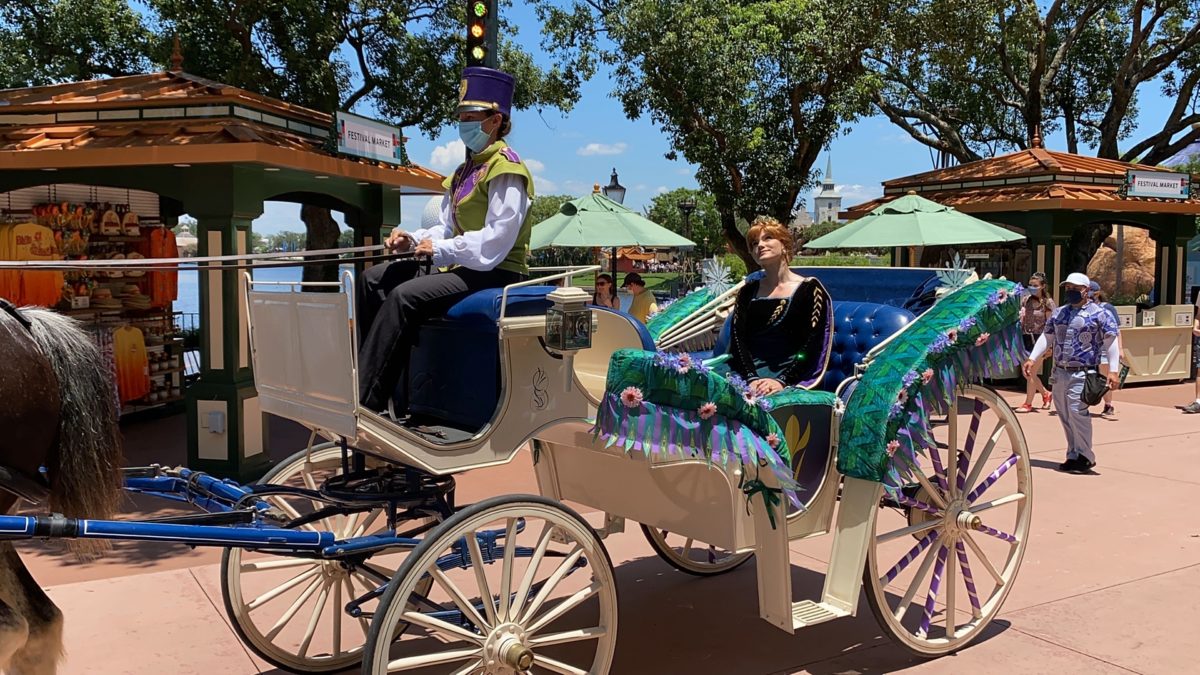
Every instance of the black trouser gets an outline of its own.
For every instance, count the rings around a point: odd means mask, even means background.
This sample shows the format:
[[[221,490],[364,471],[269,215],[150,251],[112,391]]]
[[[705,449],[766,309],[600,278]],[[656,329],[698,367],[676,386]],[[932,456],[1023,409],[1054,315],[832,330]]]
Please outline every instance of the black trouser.
[[[410,352],[421,322],[428,318],[442,315],[457,302],[473,292],[488,288],[501,287],[524,279],[524,275],[504,270],[477,271],[460,267],[444,273],[429,273],[427,267],[414,260],[402,260],[371,267],[358,277],[356,307],[360,343],[358,369],[360,405],[378,412],[386,409],[388,401],[406,371]]]

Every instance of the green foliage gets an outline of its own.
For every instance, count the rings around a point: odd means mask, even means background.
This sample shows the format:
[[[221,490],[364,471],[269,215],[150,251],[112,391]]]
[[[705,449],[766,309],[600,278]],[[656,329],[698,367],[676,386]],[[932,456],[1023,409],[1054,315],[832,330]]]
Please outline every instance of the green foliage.
[[[150,64],[147,56],[151,35],[138,13],[124,0],[5,0],[0,6],[0,89],[49,84],[66,81],[80,81],[145,72]]]
[[[354,247],[355,244],[354,239],[354,230],[352,229],[341,230],[337,242],[337,248],[347,248]]]
[[[727,239],[745,259],[749,254],[737,234],[737,219],[750,220],[763,213],[789,223],[800,193],[815,183],[813,166],[823,149],[844,126],[868,111],[876,78],[862,66],[861,55],[870,46],[888,41],[888,17],[894,2],[882,0],[770,0],[750,3],[732,0],[617,0],[605,3],[576,0],[564,8],[542,1],[539,8],[549,43],[569,59],[596,54],[614,66],[615,94],[631,119],[646,115],[667,135],[673,148],[668,157],[679,155],[699,167],[696,178],[703,189],[713,195]]]
[[[534,197],[530,204],[528,214],[528,218],[531,225],[535,225],[559,213],[561,205],[567,202],[571,201],[576,198],[567,195],[540,195]]]
[[[744,260],[737,255],[730,253],[721,257],[722,263],[730,269],[730,275],[733,280],[738,281],[748,274],[747,266]]]
[[[696,243],[696,253],[701,257],[706,257],[709,252],[724,250],[725,235],[721,227],[720,214],[716,207],[715,198],[707,192],[682,188],[678,188],[668,192],[656,195],[645,210],[646,218],[676,233],[689,238]],[[685,200],[692,200],[695,206],[686,221],[678,205]]]
[[[882,256],[835,254],[834,253],[815,256],[795,256],[790,263],[794,266],[885,266],[890,265],[890,253]]]

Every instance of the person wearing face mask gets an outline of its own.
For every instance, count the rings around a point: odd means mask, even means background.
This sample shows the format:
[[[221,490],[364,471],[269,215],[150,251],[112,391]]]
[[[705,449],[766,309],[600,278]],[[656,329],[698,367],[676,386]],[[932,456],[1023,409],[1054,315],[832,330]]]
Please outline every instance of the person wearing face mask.
[[[1082,396],[1087,370],[1097,369],[1106,378],[1110,389],[1115,389],[1119,384],[1117,371],[1109,367],[1119,363],[1118,324],[1114,317],[1097,304],[1089,301],[1090,281],[1085,274],[1071,273],[1063,283],[1064,302],[1046,323],[1045,329],[1022,368],[1025,376],[1030,377],[1038,360],[1049,350],[1053,350],[1055,374],[1054,402],[1067,439],[1067,460],[1058,466],[1061,471],[1078,474],[1088,473],[1097,464],[1092,444],[1092,422],[1089,409]]]
[[[1034,272],[1027,287],[1028,294],[1022,302],[1020,313],[1020,322],[1026,350],[1031,352],[1037,339],[1044,331],[1046,322],[1052,315],[1056,307],[1054,300],[1049,295],[1045,287],[1046,279],[1043,272]],[[1040,373],[1035,372],[1033,377],[1027,378],[1026,399],[1016,411],[1024,413],[1033,412],[1033,402],[1035,395],[1040,394],[1042,401],[1042,409],[1049,409],[1052,393],[1043,384]]]
[[[514,79],[510,74],[483,67],[467,67],[464,72],[457,109],[459,135],[468,152],[467,158],[446,181],[437,225],[409,232],[397,227],[385,241],[389,251],[414,251],[418,257],[431,258],[434,267],[446,270],[429,272],[416,260],[399,260],[369,268],[358,280],[357,301],[359,328],[359,397],[361,406],[377,412],[387,409],[393,391],[404,376],[411,344],[422,319],[439,315],[471,293],[488,288],[500,287],[526,279],[531,225],[526,218],[534,190],[531,174],[517,153],[503,140],[510,132]]]

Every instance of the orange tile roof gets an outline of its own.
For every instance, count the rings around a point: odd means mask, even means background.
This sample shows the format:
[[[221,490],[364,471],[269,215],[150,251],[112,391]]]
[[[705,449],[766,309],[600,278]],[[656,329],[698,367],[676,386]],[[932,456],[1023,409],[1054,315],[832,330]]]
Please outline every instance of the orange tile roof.
[[[327,126],[332,122],[329,114],[257,94],[249,91],[182,72],[174,71],[16,89],[0,90],[0,114],[34,114],[48,112],[47,107],[61,112],[76,109],[113,109],[167,105],[203,105],[211,103],[235,103],[277,114],[306,119],[311,123]]]
[[[908,186],[986,180],[1043,175],[1063,175],[1123,178],[1128,170],[1147,168],[1135,164],[1037,148],[1033,148],[1008,154],[899,178],[883,182],[885,188],[899,188]]]

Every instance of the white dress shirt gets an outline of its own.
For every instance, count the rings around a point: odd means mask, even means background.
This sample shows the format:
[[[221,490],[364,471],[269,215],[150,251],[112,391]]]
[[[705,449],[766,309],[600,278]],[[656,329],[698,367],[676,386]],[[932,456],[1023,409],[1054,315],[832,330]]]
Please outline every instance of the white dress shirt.
[[[523,177],[515,174],[500,174],[488,183],[488,208],[483,229],[453,236],[453,207],[450,190],[445,194],[442,201],[438,226],[417,230],[410,233],[412,240],[418,243],[426,239],[433,240],[433,264],[439,267],[457,264],[473,270],[484,271],[493,269],[506,258],[514,246],[529,207],[528,190]]]

